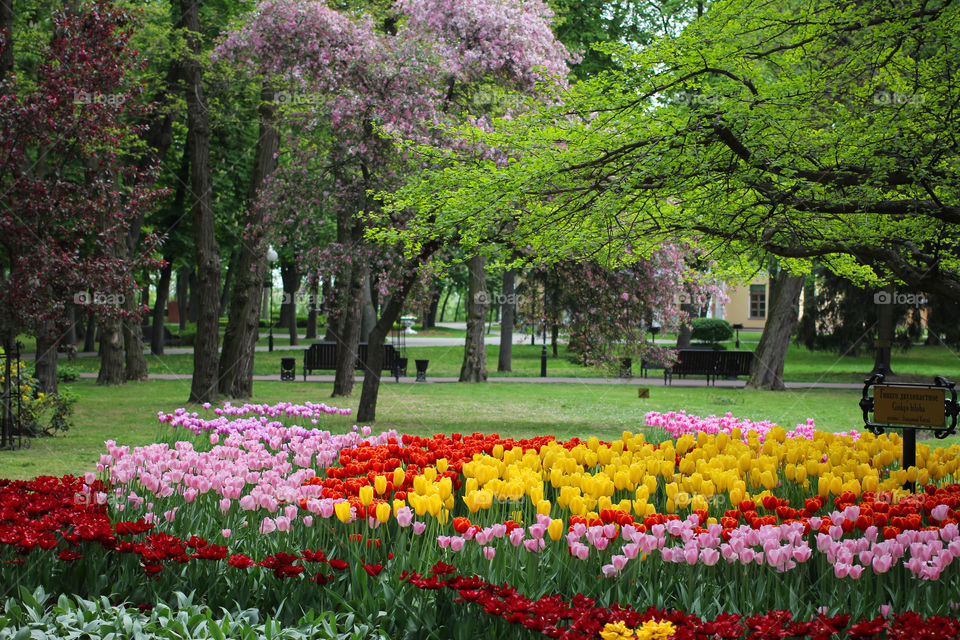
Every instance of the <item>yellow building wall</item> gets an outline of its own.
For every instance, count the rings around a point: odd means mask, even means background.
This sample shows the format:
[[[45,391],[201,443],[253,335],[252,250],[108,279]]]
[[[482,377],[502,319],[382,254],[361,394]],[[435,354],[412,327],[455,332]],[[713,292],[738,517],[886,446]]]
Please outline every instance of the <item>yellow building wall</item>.
[[[729,300],[724,306],[724,319],[731,324],[742,324],[745,329],[757,329],[762,330],[765,324],[766,316],[759,318],[750,318],[750,285],[765,285],[766,300],[765,312],[769,306],[770,296],[769,277],[764,275],[755,278],[747,284],[728,288],[726,292]]]

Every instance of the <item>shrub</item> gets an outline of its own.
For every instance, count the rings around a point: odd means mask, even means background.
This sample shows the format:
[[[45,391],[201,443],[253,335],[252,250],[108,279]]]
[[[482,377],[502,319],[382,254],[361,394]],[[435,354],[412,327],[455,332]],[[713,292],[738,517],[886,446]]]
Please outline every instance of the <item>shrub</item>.
[[[730,324],[725,320],[713,318],[696,318],[691,323],[692,330],[691,335],[692,339],[699,342],[714,343],[724,342],[730,339],[733,334],[733,330]]]

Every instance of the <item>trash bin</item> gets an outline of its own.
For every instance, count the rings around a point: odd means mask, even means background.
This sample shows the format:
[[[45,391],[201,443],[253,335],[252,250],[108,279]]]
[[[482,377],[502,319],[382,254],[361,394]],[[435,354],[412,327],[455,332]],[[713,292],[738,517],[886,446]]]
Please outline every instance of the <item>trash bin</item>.
[[[619,377],[624,378],[632,378],[632,359],[628,357],[620,358],[620,372]]]
[[[295,379],[296,359],[293,357],[283,357],[281,360],[281,381],[294,381]]]
[[[415,359],[416,373],[416,382],[426,382],[426,371],[428,366],[429,360],[427,359]]]

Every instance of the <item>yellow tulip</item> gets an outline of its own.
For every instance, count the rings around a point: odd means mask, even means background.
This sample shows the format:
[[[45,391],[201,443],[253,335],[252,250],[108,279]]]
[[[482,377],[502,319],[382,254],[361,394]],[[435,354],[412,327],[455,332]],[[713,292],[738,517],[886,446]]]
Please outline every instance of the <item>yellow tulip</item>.
[[[374,487],[378,495],[381,495],[385,493],[387,489],[387,481],[386,477],[382,475],[377,475],[374,480]]]
[[[547,528],[548,533],[551,539],[555,541],[559,540],[563,534],[563,521],[560,519],[555,519],[550,522]]]
[[[405,478],[404,470],[400,467],[396,467],[393,472],[393,483],[396,489],[400,487],[404,484]]]
[[[382,502],[377,505],[375,514],[378,521],[382,523],[386,523],[390,519],[391,513],[391,508],[386,502]]]
[[[358,494],[360,502],[365,507],[369,505],[373,502],[374,494],[374,489],[371,485],[366,485],[359,488]]]
[[[537,502],[537,513],[540,515],[549,515],[551,511],[551,502],[548,500],[543,500],[543,499]]]
[[[441,458],[436,461],[436,470],[440,473],[445,473],[448,468],[448,460],[445,458]]]
[[[334,507],[335,509],[335,514],[341,522],[346,523],[351,520],[351,507],[350,503],[346,501],[335,503]]]

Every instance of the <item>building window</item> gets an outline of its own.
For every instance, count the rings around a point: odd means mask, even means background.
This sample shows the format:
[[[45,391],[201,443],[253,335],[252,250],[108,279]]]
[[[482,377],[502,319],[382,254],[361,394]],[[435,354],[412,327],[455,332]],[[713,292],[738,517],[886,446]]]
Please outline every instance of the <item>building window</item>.
[[[766,315],[766,284],[758,284],[756,285],[750,285],[749,306],[749,318],[764,319]]]

